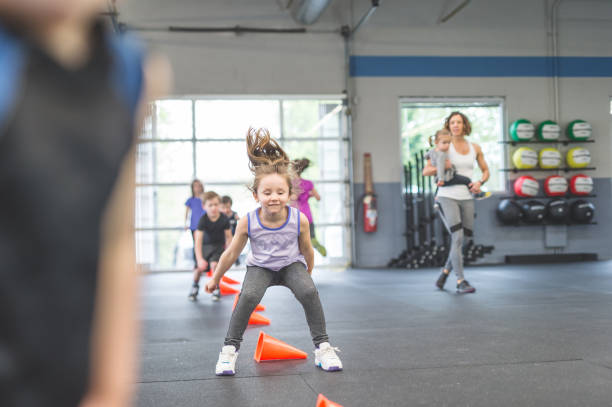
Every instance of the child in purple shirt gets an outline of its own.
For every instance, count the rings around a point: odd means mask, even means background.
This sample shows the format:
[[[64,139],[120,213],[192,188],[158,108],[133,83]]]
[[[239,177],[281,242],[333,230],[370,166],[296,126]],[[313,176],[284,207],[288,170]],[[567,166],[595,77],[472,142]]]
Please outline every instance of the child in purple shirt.
[[[186,208],[185,215],[185,230],[190,229],[194,245],[194,251],[193,255],[194,265],[194,269],[197,268],[197,262],[195,254],[195,232],[197,229],[199,221],[205,211],[203,207],[202,197],[204,193],[204,187],[201,181],[197,179],[194,179],[191,184],[191,189],[192,195],[185,203]],[[189,226],[187,226],[187,220],[191,212]]]
[[[321,198],[314,186],[312,181],[301,178],[301,174],[307,169],[310,164],[310,160],[306,158],[293,160],[293,165],[298,177],[294,182],[298,195],[294,199],[291,205],[299,209],[303,213],[305,214],[310,224],[310,235],[313,247],[323,256],[327,256],[326,248],[317,241],[315,234],[315,228],[308,200],[313,197],[319,202]]]
[[[216,289],[224,274],[235,261],[249,239],[252,247],[247,261],[247,271],[241,292],[230,322],[228,332],[215,369],[216,375],[234,375],[236,361],[242,337],[251,315],[268,288],[275,285],[283,285],[290,289],[303,306],[315,349],[315,365],[326,371],[342,371],[342,364],[333,347],[329,344],[324,315],[318,292],[311,277],[314,261],[314,253],[310,240],[308,219],[296,208],[292,208],[287,205],[292,192],[293,184],[289,171],[291,163],[287,155],[265,129],[249,130],[247,137],[247,152],[250,162],[249,166],[255,178],[250,188],[259,207],[240,219],[230,246],[223,252],[212,278],[206,285],[206,291],[210,293]]]

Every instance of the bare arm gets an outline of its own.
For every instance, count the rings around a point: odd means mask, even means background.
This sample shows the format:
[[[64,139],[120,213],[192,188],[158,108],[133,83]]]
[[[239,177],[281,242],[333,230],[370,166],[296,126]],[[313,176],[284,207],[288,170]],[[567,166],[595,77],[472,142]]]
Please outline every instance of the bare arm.
[[[189,215],[190,209],[187,205],[186,208],[184,223],[185,226],[184,227],[186,231],[189,227],[187,224],[188,217]]]
[[[194,242],[194,249],[196,257],[197,266],[198,270],[203,271],[208,267],[208,263],[206,261],[203,256],[202,248],[204,233],[203,231],[199,229],[195,231]]]
[[[436,175],[437,171],[435,166],[433,166],[430,159],[428,159],[424,167],[422,172],[423,176],[432,176]]]
[[[476,155],[476,159],[480,169],[482,173],[482,177],[480,180],[472,182],[470,189],[471,191],[476,193],[480,192],[480,189],[483,183],[489,179],[490,173],[489,169],[483,154],[481,147],[477,144],[473,143]]]
[[[233,265],[247,243],[248,237],[248,227],[246,218],[242,218],[238,222],[235,234],[231,240],[228,248],[223,253],[220,258],[213,276],[211,280],[207,283],[205,288],[206,292],[211,293],[218,285],[225,272]]]
[[[313,197],[318,201],[322,200],[319,194],[315,188],[314,188],[310,191],[309,196]]]
[[[231,229],[226,229],[225,232],[225,243],[224,248],[227,249],[230,245],[233,237],[231,231]]]
[[[314,252],[311,241],[310,237],[309,222],[305,215],[302,212],[300,215],[300,234],[298,239],[300,251],[306,260],[308,273],[311,274],[314,267]]]

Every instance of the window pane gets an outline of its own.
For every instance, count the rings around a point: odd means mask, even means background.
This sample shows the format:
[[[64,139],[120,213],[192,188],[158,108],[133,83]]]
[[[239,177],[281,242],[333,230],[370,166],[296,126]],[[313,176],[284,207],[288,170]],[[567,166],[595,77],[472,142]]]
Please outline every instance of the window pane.
[[[316,227],[315,233],[317,240],[327,249],[327,257],[322,257],[315,249],[315,266],[323,265],[332,263],[334,258],[346,258],[345,247],[346,238],[344,231],[345,228],[341,226],[328,226],[324,227]]]
[[[136,183],[153,183],[153,179],[155,172],[153,149],[153,143],[139,143],[137,147],[136,179]]]
[[[339,137],[341,133],[341,123],[342,105],[341,101],[293,100],[286,100],[282,102],[283,104],[283,111],[284,137]]]
[[[468,140],[481,146],[490,171],[490,179],[486,186],[489,191],[505,190],[504,175],[498,170],[504,166],[503,148],[498,142],[503,139],[502,118],[501,104],[494,105],[481,103],[436,103],[406,103],[402,105],[401,113],[402,127],[401,131],[402,145],[402,160],[404,164],[414,160],[414,154],[422,150],[427,150],[431,148],[428,142],[429,137],[434,135],[437,130],[443,127],[445,118],[453,111],[460,110],[469,118],[472,126],[472,132]],[[478,178],[482,175],[476,164],[473,178]]]
[[[248,168],[248,157],[246,151],[246,143],[242,140],[234,142],[198,142],[196,145],[197,163],[196,176],[205,183],[216,182],[248,182],[251,178],[251,174]]]
[[[344,221],[344,214],[346,210],[345,205],[345,199],[344,195],[345,185],[337,183],[314,184],[314,185],[321,198],[320,202],[313,198],[309,200],[314,223],[343,223]]]
[[[156,125],[155,138],[162,139],[191,139],[193,136],[192,131],[192,102],[189,100],[164,100],[156,102]]]
[[[267,128],[273,137],[278,138],[280,133],[279,101],[273,100],[198,100],[196,104],[196,137],[200,139],[213,138],[213,139],[228,138],[244,140],[249,127],[257,128],[262,127]]]
[[[193,259],[191,250],[193,249],[192,241],[188,231],[136,231],[137,263],[151,270],[188,269],[193,266]]]
[[[153,183],[188,183],[192,181],[193,167],[193,148],[191,142],[160,142],[158,143],[151,143],[151,153],[154,158],[155,164],[153,170],[152,179]]]
[[[186,186],[176,186],[136,187],[136,228],[165,227],[180,227],[184,226],[185,212],[185,201],[190,197],[190,188],[187,184]]]
[[[302,174],[302,178],[313,180],[337,180],[345,178],[344,172],[343,141],[328,141],[286,141],[281,144],[291,159],[307,158],[311,161],[309,166]]]

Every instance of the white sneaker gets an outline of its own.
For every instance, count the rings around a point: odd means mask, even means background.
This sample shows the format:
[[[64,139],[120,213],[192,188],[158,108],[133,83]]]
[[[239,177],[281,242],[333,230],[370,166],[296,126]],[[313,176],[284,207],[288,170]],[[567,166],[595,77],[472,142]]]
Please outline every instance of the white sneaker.
[[[216,376],[235,375],[235,366],[238,354],[235,347],[231,345],[223,346],[222,350],[219,355],[219,358],[216,365]]]
[[[343,368],[342,363],[336,353],[340,349],[332,347],[328,342],[324,342],[319,345],[319,348],[314,350],[315,356],[315,365],[326,371],[341,371]]]
[[[214,290],[212,294],[212,300],[215,301],[219,301],[220,299],[220,289],[218,288]]]

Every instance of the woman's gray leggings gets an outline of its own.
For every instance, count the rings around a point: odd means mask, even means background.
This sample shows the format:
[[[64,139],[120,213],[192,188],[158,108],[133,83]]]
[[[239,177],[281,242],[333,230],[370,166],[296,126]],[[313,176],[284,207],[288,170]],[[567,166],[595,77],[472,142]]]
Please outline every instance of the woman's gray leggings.
[[[255,266],[247,266],[247,271],[240,296],[231,318],[229,327],[224,344],[234,346],[239,349],[243,334],[248,324],[250,316],[263,297],[268,287],[276,285],[280,285],[288,287],[303,306],[308,324],[315,347],[324,342],[328,342],[324,315],[318,292],[311,277],[303,263],[296,262],[277,271]]]
[[[437,197],[436,199],[440,207],[440,216],[446,228],[451,236],[451,242],[449,255],[444,268],[448,270],[454,270],[458,280],[464,280],[463,265],[463,255],[462,251],[463,247],[464,236],[469,237],[473,237],[474,215],[474,199],[464,200],[460,200],[444,197]]]

